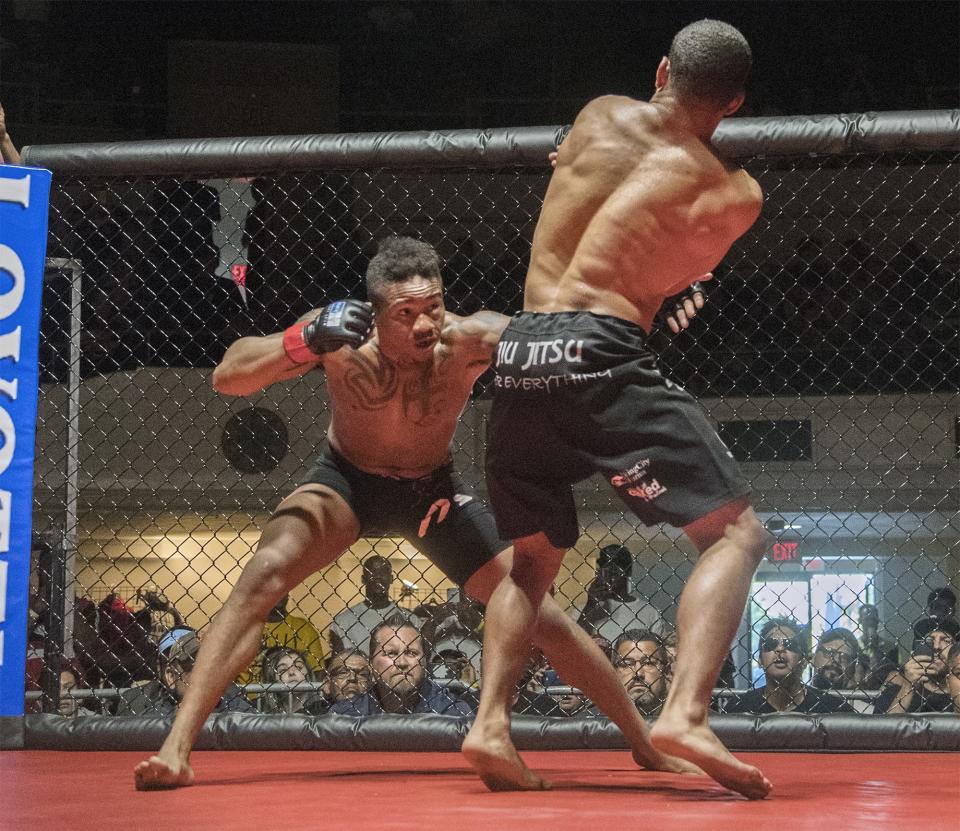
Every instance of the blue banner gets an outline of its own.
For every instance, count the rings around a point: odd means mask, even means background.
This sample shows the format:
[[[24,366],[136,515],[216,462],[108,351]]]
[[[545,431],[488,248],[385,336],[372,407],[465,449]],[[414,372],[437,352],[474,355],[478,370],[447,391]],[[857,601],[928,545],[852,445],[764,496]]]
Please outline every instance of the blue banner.
[[[47,234],[48,208],[51,172],[40,169],[0,165],[0,716],[23,715],[32,517],[32,497],[35,431],[37,411],[39,327]]]

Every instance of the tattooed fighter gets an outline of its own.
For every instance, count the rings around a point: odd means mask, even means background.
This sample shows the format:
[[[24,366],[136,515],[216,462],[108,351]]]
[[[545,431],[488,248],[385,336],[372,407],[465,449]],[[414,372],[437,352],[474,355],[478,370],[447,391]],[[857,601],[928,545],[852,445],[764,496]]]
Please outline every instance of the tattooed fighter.
[[[328,565],[363,534],[388,531],[404,536],[474,598],[484,603],[512,566],[512,548],[497,536],[493,517],[464,484],[451,465],[450,444],[475,380],[488,366],[508,317],[483,311],[465,318],[445,312],[438,256],[431,246],[411,238],[386,239],[368,267],[366,278],[369,304],[347,299],[310,313],[284,332],[235,341],[213,373],[213,386],[224,395],[247,395],[321,367],[326,374],[332,416],[325,446],[301,485],[279,505],[265,527],[257,549],[204,638],[175,722],[159,753],[135,767],[135,785],[142,790],[189,786],[195,777],[187,759],[196,736],[228,684],[250,663],[259,645],[263,622],[280,597],[315,571]],[[617,723],[630,743],[636,764],[649,769],[699,773],[695,767],[657,752],[649,743],[647,729],[610,664],[593,640],[548,597],[543,604],[533,639],[565,679],[579,687]],[[671,308],[667,323],[676,332],[702,307],[702,297],[692,297]]]

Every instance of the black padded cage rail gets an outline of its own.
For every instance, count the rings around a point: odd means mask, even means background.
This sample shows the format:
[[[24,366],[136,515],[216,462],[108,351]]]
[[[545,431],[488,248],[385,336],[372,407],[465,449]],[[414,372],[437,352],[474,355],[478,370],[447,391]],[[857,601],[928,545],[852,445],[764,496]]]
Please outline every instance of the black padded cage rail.
[[[157,642],[172,625],[202,629],[224,601],[272,509],[296,484],[320,443],[329,415],[320,372],[245,399],[219,397],[210,387],[210,371],[236,337],[279,331],[310,309],[344,297],[364,297],[363,273],[379,239],[393,233],[422,237],[441,252],[448,308],[464,315],[485,307],[508,314],[519,310],[529,246],[550,171],[547,158],[568,127],[182,140],[25,147],[24,162],[54,170],[41,346],[28,709],[42,711],[1,729],[31,747],[73,736],[71,746],[122,746],[145,729],[152,745],[162,722],[114,716],[119,698],[159,679]],[[814,664],[821,634],[843,626],[859,638],[856,660],[838,661],[837,694],[863,715],[779,720],[717,716],[722,736],[765,735],[801,748],[956,747],[955,716],[873,716],[888,675],[910,660],[931,591],[958,586],[960,526],[960,240],[960,110],[727,120],[720,125],[714,143],[757,178],[766,194],[762,217],[718,267],[699,320],[679,337],[660,329],[651,337],[664,373],[695,394],[754,485],[754,506],[776,539],[760,569],[715,702],[763,681],[759,634],[772,617],[794,620]],[[322,684],[332,619],[362,598],[361,563],[375,552],[391,561],[394,602],[414,618],[436,650],[426,671],[440,683],[475,684],[481,613],[402,538],[366,538],[292,592],[288,612],[303,623],[291,642],[309,665],[310,691]],[[676,529],[640,527],[597,479],[576,487],[583,535],[557,578],[557,599],[599,639],[609,641],[614,602],[597,589],[597,551],[615,543],[631,555],[627,588],[640,612],[617,630],[655,626],[669,641],[682,582],[696,561],[690,546]],[[347,719],[290,715],[294,696],[278,696],[269,715],[215,715],[218,735],[333,733],[382,729]],[[564,698],[564,719],[523,721],[535,735],[613,735],[580,695],[561,696],[542,665],[531,665],[530,689]],[[481,494],[489,376],[482,377],[461,420],[452,451],[460,471]],[[443,745],[460,729],[431,717],[390,722]],[[877,607],[877,632],[860,627],[862,606]],[[60,685],[61,669],[73,674],[84,689],[73,695]],[[263,681],[257,661],[237,681]],[[250,694],[251,706],[263,711],[266,697]]]

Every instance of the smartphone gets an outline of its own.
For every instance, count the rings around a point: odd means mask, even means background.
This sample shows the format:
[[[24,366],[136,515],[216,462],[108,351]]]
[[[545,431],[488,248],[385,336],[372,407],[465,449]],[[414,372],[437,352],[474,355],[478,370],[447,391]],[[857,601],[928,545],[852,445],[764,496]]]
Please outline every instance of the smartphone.
[[[934,658],[934,650],[932,644],[926,641],[922,641],[915,644],[912,653],[913,657],[921,657]]]

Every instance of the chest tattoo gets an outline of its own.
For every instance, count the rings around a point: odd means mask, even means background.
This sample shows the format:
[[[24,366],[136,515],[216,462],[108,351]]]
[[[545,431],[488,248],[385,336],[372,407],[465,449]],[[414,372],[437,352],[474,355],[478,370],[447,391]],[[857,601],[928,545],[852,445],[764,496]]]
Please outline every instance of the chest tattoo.
[[[395,365],[386,359],[378,352],[372,358],[358,351],[350,352],[348,365],[344,374],[344,380],[347,387],[354,396],[360,407],[370,410],[382,409],[392,400],[398,390],[398,375]]]
[[[444,390],[450,385],[442,366],[446,363],[446,356],[439,356],[436,363],[409,377],[401,378],[396,365],[378,352],[371,355],[353,351],[350,355],[343,377],[345,385],[354,398],[355,405],[364,410],[382,410],[395,400],[399,402],[404,417],[418,424],[427,421],[431,416],[442,415],[447,401]]]

